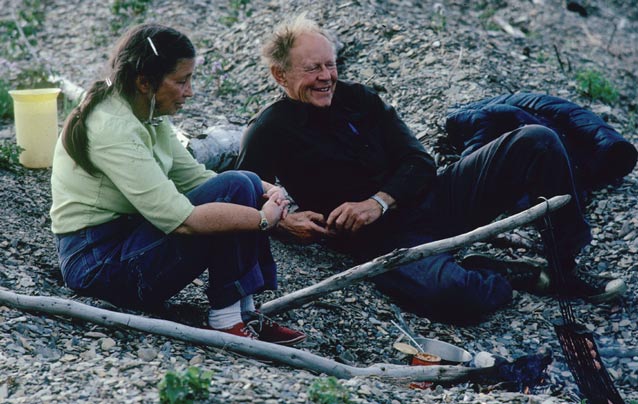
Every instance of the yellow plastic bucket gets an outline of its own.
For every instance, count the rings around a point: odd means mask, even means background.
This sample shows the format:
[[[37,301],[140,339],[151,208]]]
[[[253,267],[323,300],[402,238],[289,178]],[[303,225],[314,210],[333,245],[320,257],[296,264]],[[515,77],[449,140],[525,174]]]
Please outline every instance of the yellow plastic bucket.
[[[51,166],[58,132],[57,109],[57,97],[60,92],[60,88],[47,88],[43,89],[13,90],[9,91],[14,103],[14,112],[17,144],[24,149],[20,155],[19,160],[22,165],[29,168],[43,168]]]

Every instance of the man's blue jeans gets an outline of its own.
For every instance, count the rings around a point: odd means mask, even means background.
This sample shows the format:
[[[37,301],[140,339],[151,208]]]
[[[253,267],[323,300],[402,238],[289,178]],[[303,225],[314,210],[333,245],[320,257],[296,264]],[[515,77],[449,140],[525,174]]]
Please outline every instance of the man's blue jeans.
[[[107,300],[117,305],[147,309],[157,308],[166,300],[180,291],[207,269],[209,270],[209,284],[206,291],[212,309],[226,307],[243,297],[263,290],[276,288],[276,267],[270,251],[268,236],[261,232],[242,232],[203,236],[164,234],[139,215],[127,215],[107,223],[68,234],[58,236],[58,251],[62,273],[67,286],[79,293]],[[186,195],[194,205],[216,202],[233,203],[257,208],[261,207],[263,190],[260,179],[254,173],[243,171],[229,171],[212,178]]]
[[[503,135],[453,164],[437,176],[436,182],[425,198],[412,202],[412,206],[389,213],[361,234],[345,243],[359,259],[369,260],[398,248],[411,247],[435,240],[460,234],[488,223],[503,213],[525,207],[541,196],[548,197],[570,193],[572,201],[552,215],[558,250],[565,262],[571,260],[591,239],[589,227],[585,220],[578,200],[568,156],[557,134],[551,130],[539,125],[529,125]],[[381,291],[394,297],[414,311],[444,320],[471,319],[494,310],[510,302],[512,291],[510,284],[501,276],[489,271],[466,270],[456,263],[451,252],[429,257],[376,276],[374,280]]]

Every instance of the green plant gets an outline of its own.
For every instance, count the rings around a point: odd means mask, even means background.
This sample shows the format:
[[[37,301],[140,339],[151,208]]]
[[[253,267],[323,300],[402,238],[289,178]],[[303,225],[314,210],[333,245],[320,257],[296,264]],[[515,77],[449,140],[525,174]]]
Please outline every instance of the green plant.
[[[262,103],[261,98],[258,94],[250,95],[239,109],[238,112],[241,115],[248,115],[253,116],[260,108]]]
[[[0,141],[0,169],[4,169],[12,171],[16,168],[13,167],[19,164],[19,157],[21,153],[24,149],[16,144],[16,143],[5,140]]]
[[[204,400],[208,398],[210,384],[213,372],[209,371],[203,371],[196,367],[190,367],[181,374],[171,371],[167,372],[163,379],[159,384],[159,394],[161,403],[179,404],[188,404],[192,403],[196,400]]]
[[[309,400],[317,404],[345,404],[350,403],[350,392],[341,384],[338,381],[334,376],[331,376],[326,378],[319,378],[314,381],[309,388],[308,395]]]
[[[0,41],[4,42],[0,51],[0,55],[10,57],[15,60],[22,58],[28,53],[28,49],[24,43],[19,30],[21,30],[26,40],[29,41],[29,45],[35,45],[34,36],[41,28],[44,24],[45,16],[44,3],[40,0],[23,0],[20,4],[19,8],[16,8],[16,19],[4,19],[0,20]]]
[[[36,63],[33,67],[21,70],[17,76],[16,81],[18,83],[17,88],[22,89],[43,88],[56,87],[58,83],[52,83],[49,79],[49,75],[44,66],[38,65]]]
[[[206,81],[206,86],[210,85],[213,81],[215,83],[217,95],[223,96],[226,95],[233,95],[239,93],[240,87],[238,83],[228,75],[227,70],[228,70],[225,66],[226,62],[220,58],[215,60],[211,63],[211,67],[209,71],[205,73],[207,78]]]
[[[131,14],[135,15],[139,15],[145,12],[147,7],[151,0],[115,0],[111,8],[112,12],[116,15],[121,16],[126,16]]]
[[[548,60],[548,56],[544,51],[540,51],[536,56],[536,61],[541,64],[546,62]]]
[[[432,27],[435,32],[440,32],[445,30],[447,26],[447,20],[446,16],[443,12],[439,12],[434,14],[431,18],[431,22],[430,26]]]
[[[217,94],[221,96],[226,95],[234,95],[238,93],[240,89],[240,87],[238,83],[227,75],[224,75],[220,80],[218,87]]]
[[[228,7],[229,11],[227,15],[221,17],[220,19],[223,24],[230,26],[235,23],[238,22],[241,16],[244,15],[248,17],[252,14],[252,9],[247,8],[251,0],[230,0]]]
[[[117,31],[131,22],[141,17],[146,11],[151,0],[115,0],[111,7],[114,17],[110,23],[112,31]]]
[[[13,115],[13,102],[11,97],[9,93],[9,85],[2,80],[0,80],[0,119],[11,118]]]
[[[619,97],[618,92],[610,81],[605,78],[600,72],[588,69],[579,71],[576,76],[576,80],[578,84],[579,90],[582,94],[593,100],[599,100],[605,103],[610,104],[614,103]]]

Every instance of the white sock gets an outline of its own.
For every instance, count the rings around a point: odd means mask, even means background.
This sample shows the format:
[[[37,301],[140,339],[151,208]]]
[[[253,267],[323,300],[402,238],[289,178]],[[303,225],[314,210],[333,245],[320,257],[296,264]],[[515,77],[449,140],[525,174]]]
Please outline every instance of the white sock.
[[[252,295],[249,295],[244,297],[240,299],[241,306],[241,310],[242,314],[254,312],[256,310],[255,307],[253,297]]]
[[[241,307],[240,300],[228,306],[221,309],[209,309],[208,319],[208,323],[211,328],[218,329],[227,329],[231,328],[236,324],[242,322],[241,313]]]

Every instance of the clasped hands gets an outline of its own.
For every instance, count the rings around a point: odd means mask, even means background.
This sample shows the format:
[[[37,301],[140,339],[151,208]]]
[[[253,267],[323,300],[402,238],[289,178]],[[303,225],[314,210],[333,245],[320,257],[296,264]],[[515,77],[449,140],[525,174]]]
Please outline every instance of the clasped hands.
[[[286,196],[285,191],[281,188],[264,181],[261,182],[264,190],[263,198],[267,199],[263,205],[261,210],[263,211],[269,224],[269,229],[273,227],[286,218],[288,214],[288,209],[290,202]]]
[[[375,200],[368,199],[360,202],[347,202],[342,204],[333,210],[326,220],[322,214],[311,211],[305,211],[289,214],[279,223],[279,227],[284,229],[288,233],[302,241],[309,242],[314,241],[322,237],[332,237],[354,233],[380,218],[382,214],[379,204]]]

